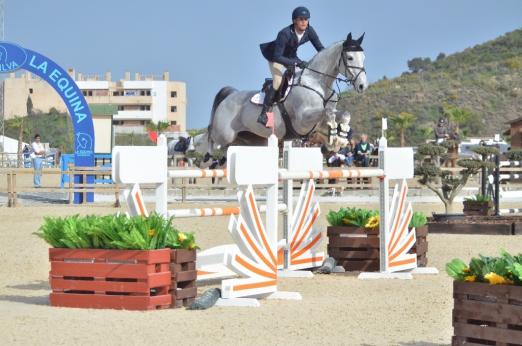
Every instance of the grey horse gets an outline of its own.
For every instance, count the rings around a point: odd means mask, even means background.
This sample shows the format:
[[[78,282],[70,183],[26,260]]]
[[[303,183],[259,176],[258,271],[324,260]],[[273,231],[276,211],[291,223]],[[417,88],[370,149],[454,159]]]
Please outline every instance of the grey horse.
[[[214,100],[207,136],[210,153],[216,148],[223,148],[232,144],[263,145],[268,137],[273,133],[280,139],[287,139],[308,136],[325,117],[329,129],[337,129],[335,106],[339,96],[332,87],[335,80],[342,80],[353,85],[354,89],[358,92],[362,92],[368,87],[364,63],[365,56],[361,45],[365,34],[354,41],[350,32],[346,40],[335,43],[316,54],[305,69],[297,71],[294,76],[290,91],[282,103],[287,115],[284,120],[282,108],[273,106],[274,120],[274,129],[266,127],[256,122],[257,117],[262,107],[249,101],[257,91],[239,91],[231,87],[224,87],[217,94]],[[346,79],[336,78],[339,74],[343,75]]]

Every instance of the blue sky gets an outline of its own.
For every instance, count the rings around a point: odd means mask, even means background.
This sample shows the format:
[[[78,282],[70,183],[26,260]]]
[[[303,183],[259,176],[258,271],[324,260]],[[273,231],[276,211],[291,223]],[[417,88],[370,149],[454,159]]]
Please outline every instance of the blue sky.
[[[509,31],[522,27],[522,1],[447,0],[359,1],[344,0],[312,1],[242,1],[238,0],[198,1],[151,0],[147,1],[113,0],[5,0],[5,39],[45,54],[65,68],[72,67],[81,72],[91,74],[113,71],[113,78],[121,78],[124,71],[158,74],[170,70],[171,79],[186,81],[188,100],[187,119],[189,129],[207,126],[213,98],[223,85],[231,85],[239,89],[256,89],[269,74],[267,64],[259,50],[259,43],[273,40],[279,30],[290,23],[292,9],[300,5],[307,6],[311,12],[311,22],[325,46],[345,38],[349,31],[357,37],[364,32],[367,74],[370,82],[385,76],[394,77],[407,69],[406,60],[419,56],[435,58],[440,51],[449,54],[494,38]],[[303,59],[311,58],[314,52],[311,44],[299,48],[299,56]]]

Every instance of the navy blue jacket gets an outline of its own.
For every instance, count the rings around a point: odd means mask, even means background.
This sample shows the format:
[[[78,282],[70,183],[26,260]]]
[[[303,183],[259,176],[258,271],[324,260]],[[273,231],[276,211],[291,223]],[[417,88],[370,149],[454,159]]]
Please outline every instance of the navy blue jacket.
[[[290,66],[298,63],[300,60],[297,56],[297,47],[309,41],[311,42],[317,51],[321,51],[324,48],[312,26],[308,26],[299,42],[296,34],[294,30],[294,26],[292,23],[290,26],[286,27],[279,32],[275,41],[264,43],[260,45],[261,51],[263,55],[268,61],[280,63],[285,66]]]

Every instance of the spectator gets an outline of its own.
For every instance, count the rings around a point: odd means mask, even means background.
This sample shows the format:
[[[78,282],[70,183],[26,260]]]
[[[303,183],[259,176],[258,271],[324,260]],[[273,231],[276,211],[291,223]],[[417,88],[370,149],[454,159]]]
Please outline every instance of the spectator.
[[[354,156],[354,151],[355,145],[354,141],[350,139],[346,146],[341,148],[339,151],[339,154],[344,156],[344,164],[349,167],[353,166]]]
[[[41,138],[39,134],[35,134],[34,141],[31,145],[32,149],[31,157],[34,170],[33,184],[35,188],[41,188],[41,181],[42,169],[43,161],[45,157],[45,151],[44,147],[41,142]]]
[[[327,155],[327,166],[330,167],[340,167],[344,162],[344,155],[338,155],[340,154],[333,152],[335,151],[330,151]]]
[[[369,142],[368,141],[368,137],[366,134],[362,134],[360,142],[355,146],[355,154],[356,154],[355,158],[358,163],[363,167],[369,167],[369,157],[371,153],[371,146]]]

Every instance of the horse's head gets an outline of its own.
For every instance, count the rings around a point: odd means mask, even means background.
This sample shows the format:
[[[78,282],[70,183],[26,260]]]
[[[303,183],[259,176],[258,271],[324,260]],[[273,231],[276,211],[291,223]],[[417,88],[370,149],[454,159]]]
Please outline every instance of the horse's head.
[[[349,33],[346,40],[342,43],[342,48],[340,64],[340,73],[344,75],[351,83],[357,92],[363,92],[368,86],[365,68],[364,67],[364,63],[365,57],[363,49],[361,45],[364,37],[364,33],[359,39],[354,40],[351,33]]]

